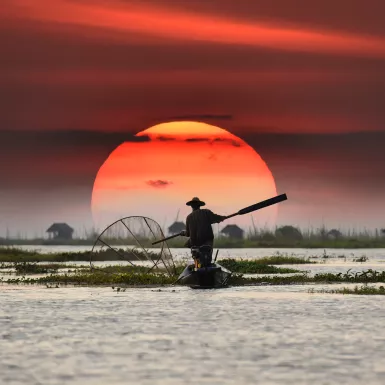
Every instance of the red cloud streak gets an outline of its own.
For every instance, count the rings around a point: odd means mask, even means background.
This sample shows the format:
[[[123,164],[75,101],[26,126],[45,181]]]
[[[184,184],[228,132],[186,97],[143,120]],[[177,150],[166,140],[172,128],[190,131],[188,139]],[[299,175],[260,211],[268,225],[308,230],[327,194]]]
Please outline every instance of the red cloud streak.
[[[294,51],[377,57],[385,58],[385,38],[357,35],[328,30],[314,30],[301,28],[293,29],[279,27],[273,24],[261,23],[252,23],[240,20],[202,15],[179,11],[172,11],[165,8],[158,8],[148,5],[126,5],[117,1],[85,3],[76,3],[59,0],[6,0],[2,6],[2,14],[7,18],[25,20],[34,20],[42,22],[53,22],[70,25],[104,29],[110,33],[114,32],[120,37],[125,36],[131,39],[133,33],[190,41],[202,41],[226,44],[234,44]]]

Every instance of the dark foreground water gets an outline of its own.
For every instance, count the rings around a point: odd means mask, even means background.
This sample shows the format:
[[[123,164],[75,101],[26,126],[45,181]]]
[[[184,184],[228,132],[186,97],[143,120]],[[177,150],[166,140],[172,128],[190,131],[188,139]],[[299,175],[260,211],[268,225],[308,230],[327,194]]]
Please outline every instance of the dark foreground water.
[[[219,290],[199,291],[183,288],[167,288],[158,293],[152,289],[129,289],[125,292],[116,293],[110,288],[70,288],[48,289],[44,287],[19,287],[4,285],[0,287],[0,384],[90,384],[94,385],[131,384],[157,385],[164,384],[350,384],[385,384],[385,298],[380,296],[348,296],[325,294],[307,294],[308,286],[231,288]]]

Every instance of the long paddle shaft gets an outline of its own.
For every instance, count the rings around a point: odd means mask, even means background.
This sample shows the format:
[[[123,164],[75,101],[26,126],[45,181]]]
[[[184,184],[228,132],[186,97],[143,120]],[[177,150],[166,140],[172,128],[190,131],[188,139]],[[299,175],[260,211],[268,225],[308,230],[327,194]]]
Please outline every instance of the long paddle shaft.
[[[236,213],[229,215],[224,219],[228,219],[235,216],[247,214],[260,209],[273,205],[281,202],[287,200],[287,196],[286,194],[282,194],[275,197],[265,200],[253,205],[247,207],[240,210]]]
[[[286,194],[282,194],[277,196],[260,202],[242,209],[238,211],[238,212],[225,217],[224,220],[231,218],[238,215],[244,215],[263,208],[279,203],[288,199]],[[151,244],[154,245],[179,236],[183,233],[179,233],[154,242]]]
[[[153,245],[166,241],[170,239],[172,239],[181,235],[182,235],[182,233],[178,233],[173,235],[162,239],[154,242],[152,242],[152,246]]]

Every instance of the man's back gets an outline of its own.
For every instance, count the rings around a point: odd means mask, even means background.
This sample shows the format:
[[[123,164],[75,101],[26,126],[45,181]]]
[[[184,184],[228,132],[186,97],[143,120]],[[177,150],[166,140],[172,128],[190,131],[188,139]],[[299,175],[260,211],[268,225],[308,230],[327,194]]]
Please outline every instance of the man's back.
[[[211,225],[214,223],[218,223],[222,221],[224,217],[213,213],[211,210],[205,209],[197,209],[192,212],[187,216],[186,223],[186,236],[190,236],[190,245],[195,246],[200,246],[207,242],[212,242],[214,238],[213,231]]]

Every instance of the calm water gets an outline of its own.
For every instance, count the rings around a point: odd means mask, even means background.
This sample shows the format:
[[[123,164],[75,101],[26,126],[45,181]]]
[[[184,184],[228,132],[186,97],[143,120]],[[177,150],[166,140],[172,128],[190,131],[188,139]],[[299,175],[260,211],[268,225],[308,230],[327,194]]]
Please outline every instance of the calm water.
[[[72,288],[54,289],[0,286],[0,384],[11,384],[229,384],[383,384],[385,380],[385,335],[382,331],[385,317],[385,297],[368,297],[308,294],[304,286],[285,288],[261,287],[207,291],[196,291],[184,288],[166,289],[158,293],[147,289],[129,289],[123,293],[114,293],[111,288]]]
[[[349,296],[308,293],[309,286],[299,285],[284,287],[268,286],[201,291],[178,287],[164,289],[160,292],[149,289],[128,289],[124,292],[116,293],[110,288],[58,288],[32,287],[0,285],[0,384],[89,384],[96,385],[119,384],[297,384],[350,384],[381,385],[385,383],[385,298],[380,296]],[[381,266],[385,251],[355,251],[356,257],[366,253],[370,261],[362,264],[337,260],[316,267],[334,269],[352,265],[361,270],[372,264]],[[258,251],[253,251],[255,257],[259,256]]]

